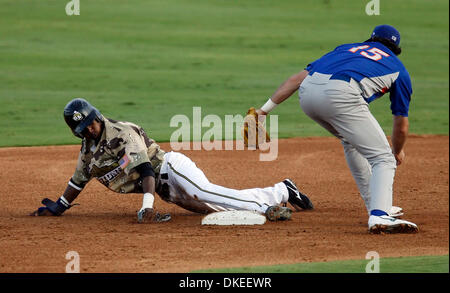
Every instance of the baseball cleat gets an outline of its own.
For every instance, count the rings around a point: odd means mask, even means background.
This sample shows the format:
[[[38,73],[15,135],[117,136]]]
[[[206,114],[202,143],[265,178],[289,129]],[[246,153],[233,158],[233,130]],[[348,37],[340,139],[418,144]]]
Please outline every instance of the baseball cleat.
[[[418,229],[417,225],[411,222],[394,218],[389,216],[378,216],[370,215],[368,222],[369,229],[369,233],[373,234],[390,233],[417,233],[419,229]]]
[[[288,220],[290,219],[292,214],[292,210],[286,207],[276,206],[271,206],[266,210],[265,214],[268,220],[271,221],[281,221]]]
[[[403,209],[401,207],[393,206],[392,206],[388,213],[388,216],[396,218],[399,218],[404,215]],[[368,215],[370,216],[370,211],[368,211]]]
[[[314,208],[314,207],[310,199],[304,194],[299,191],[296,185],[293,181],[289,179],[285,179],[283,182],[286,186],[288,190],[289,194],[289,198],[288,201],[298,212],[302,209],[306,210],[310,210]]]
[[[395,218],[400,217],[404,215],[403,210],[401,207],[393,206],[392,206],[388,213],[390,217],[394,217]]]

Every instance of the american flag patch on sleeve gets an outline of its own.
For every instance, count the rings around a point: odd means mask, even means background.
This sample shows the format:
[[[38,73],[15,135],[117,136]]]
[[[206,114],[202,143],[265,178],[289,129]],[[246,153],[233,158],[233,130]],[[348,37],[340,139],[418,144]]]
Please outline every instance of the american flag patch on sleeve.
[[[122,169],[125,169],[127,165],[128,165],[130,161],[127,155],[126,154],[119,160],[119,164]]]

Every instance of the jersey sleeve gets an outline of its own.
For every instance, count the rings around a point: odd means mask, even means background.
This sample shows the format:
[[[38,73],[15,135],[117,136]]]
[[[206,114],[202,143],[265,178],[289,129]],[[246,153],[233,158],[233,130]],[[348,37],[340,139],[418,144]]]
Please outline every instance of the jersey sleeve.
[[[151,163],[147,153],[147,147],[144,138],[140,135],[139,130],[134,128],[127,131],[123,131],[118,138],[120,142],[119,146],[116,148],[117,156],[119,160],[119,164],[126,174],[130,174],[131,170],[143,163],[147,162]]]
[[[90,180],[91,180],[92,176],[88,173],[88,169],[86,165],[87,164],[83,154],[83,152],[80,152],[77,163],[77,166],[74,174],[70,180],[69,185],[74,188],[81,191]]]
[[[392,86],[390,90],[390,94],[391,108],[392,114],[396,116],[401,116],[408,117],[409,108],[412,92],[412,87],[410,77],[407,71],[404,70],[400,72],[399,76]]]

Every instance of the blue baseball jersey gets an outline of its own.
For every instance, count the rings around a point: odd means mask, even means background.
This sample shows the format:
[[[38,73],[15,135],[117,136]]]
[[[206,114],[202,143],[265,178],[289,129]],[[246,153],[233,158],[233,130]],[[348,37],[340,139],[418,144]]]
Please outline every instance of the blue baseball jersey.
[[[393,115],[407,117],[412,93],[412,88],[410,76],[407,70],[397,56],[383,44],[376,42],[366,42],[362,43],[345,44],[337,47],[333,50],[310,64],[305,68],[311,76],[314,72],[333,75],[355,80],[359,85],[362,91],[363,98],[369,103],[382,96],[385,92],[390,92],[391,110]]]

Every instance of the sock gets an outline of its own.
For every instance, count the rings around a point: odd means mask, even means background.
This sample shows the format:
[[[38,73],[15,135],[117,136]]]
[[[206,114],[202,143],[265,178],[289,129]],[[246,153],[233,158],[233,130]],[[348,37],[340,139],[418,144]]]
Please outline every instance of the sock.
[[[371,211],[370,214],[370,215],[379,216],[387,215],[389,214],[381,210],[380,210],[375,209]]]

